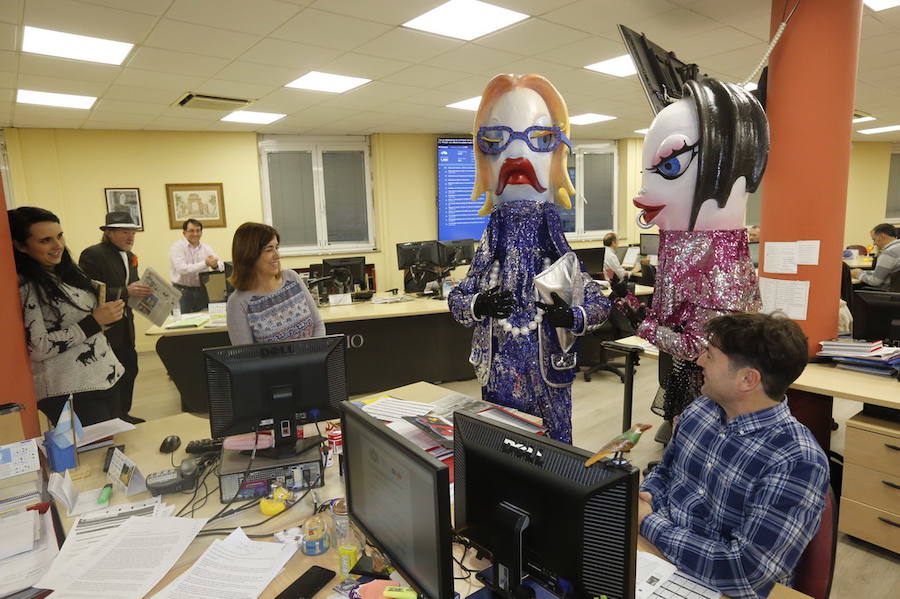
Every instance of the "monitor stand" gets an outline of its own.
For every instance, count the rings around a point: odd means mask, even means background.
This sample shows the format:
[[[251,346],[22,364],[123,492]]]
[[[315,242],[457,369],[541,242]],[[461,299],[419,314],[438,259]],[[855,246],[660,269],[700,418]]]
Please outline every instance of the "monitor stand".
[[[533,594],[534,599],[560,599],[563,597],[548,590],[543,586],[526,577],[521,586],[528,588]],[[487,586],[468,595],[466,599],[505,599],[506,595],[502,592],[493,590]],[[493,577],[492,571],[494,567],[490,567],[476,574],[476,578],[483,583],[487,585]]]

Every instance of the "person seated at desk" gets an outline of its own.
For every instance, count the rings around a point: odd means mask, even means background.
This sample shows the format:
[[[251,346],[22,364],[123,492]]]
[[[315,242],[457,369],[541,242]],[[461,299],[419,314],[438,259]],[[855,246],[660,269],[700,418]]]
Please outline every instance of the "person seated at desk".
[[[807,339],[797,324],[789,319],[757,313],[739,313],[716,317],[705,326],[710,341],[698,361],[705,378],[701,395],[683,411],[662,460],[641,485],[638,520],[641,535],[654,544],[679,569],[734,599],[766,597],[776,582],[790,586],[798,560],[819,527],[829,483],[829,462],[810,431],[791,415],[783,393],[807,365]]]
[[[201,241],[203,230],[203,224],[196,219],[190,218],[183,222],[183,238],[175,242],[171,247],[169,253],[171,268],[170,276],[173,284],[182,294],[180,301],[180,309],[182,313],[198,312],[207,309],[209,302],[207,291],[200,281],[199,274],[210,270],[224,272],[224,264],[215,254],[211,247]]]
[[[759,242],[760,238],[760,225],[750,225],[747,227],[748,239],[749,243]]]
[[[612,271],[619,279],[625,280],[633,274],[640,273],[640,264],[636,263],[630,271],[626,271],[622,266],[615,251],[618,247],[618,238],[615,233],[611,232],[604,236],[603,240],[603,244],[606,249],[604,256],[604,272]]]
[[[314,300],[299,275],[291,269],[281,269],[279,252],[280,235],[274,227],[260,223],[244,223],[235,232],[232,249],[233,271],[231,282],[235,290],[227,301],[227,324],[230,341],[235,345],[291,340],[306,337],[322,336],[326,334],[325,326]]]
[[[880,249],[874,270],[867,272],[860,269],[852,269],[851,276],[867,286],[890,292],[892,278],[900,272],[900,241],[895,227],[887,222],[878,225],[869,233],[873,243]]]

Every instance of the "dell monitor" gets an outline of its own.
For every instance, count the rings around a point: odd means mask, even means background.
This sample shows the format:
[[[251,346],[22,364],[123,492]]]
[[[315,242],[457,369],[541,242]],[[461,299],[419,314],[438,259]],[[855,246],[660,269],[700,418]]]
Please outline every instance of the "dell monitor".
[[[438,241],[430,241],[406,242],[397,244],[398,269],[405,270],[415,267],[422,267],[428,265],[438,264],[440,262]]]
[[[650,234],[640,233],[640,254],[645,256],[656,255],[658,254],[659,242],[659,234]]]
[[[853,299],[854,311],[854,336],[868,340],[879,340],[884,341],[886,345],[900,345],[900,292],[881,291],[860,289],[855,291]],[[861,302],[862,306],[857,309],[857,302]]]
[[[296,440],[297,425],[339,418],[339,404],[347,399],[346,364],[346,343],[343,334],[281,342],[204,349],[208,390],[210,430],[213,438],[257,431],[272,428],[276,447],[266,453],[257,452],[268,457],[286,457],[299,454],[323,440],[319,438]]]
[[[365,257],[347,257],[345,258],[327,258],[323,260],[323,277],[331,277],[331,282],[329,286],[329,292],[340,293],[353,293],[358,285],[360,290],[367,290],[365,275]]]
[[[481,552],[490,555],[492,566],[484,582],[492,591],[510,599],[527,592],[521,579],[527,575],[534,583],[565,597],[607,597],[611,599],[634,599],[637,531],[638,470],[627,463],[615,464],[607,460],[586,469],[583,464],[592,455],[584,450],[464,412],[454,414],[455,524],[457,534],[469,539]]]
[[[459,266],[471,264],[474,254],[474,250],[476,242],[474,239],[460,239],[462,240],[439,241],[439,262],[436,266],[444,268],[455,268]]]
[[[454,598],[451,540],[449,467],[350,402],[341,403],[341,427],[343,438],[343,458],[346,493],[350,517],[371,542],[387,557],[419,595],[431,599],[450,599]]]
[[[573,250],[583,265],[585,271],[593,277],[598,278],[603,278],[605,254],[607,250],[604,246],[597,248],[586,248]]]

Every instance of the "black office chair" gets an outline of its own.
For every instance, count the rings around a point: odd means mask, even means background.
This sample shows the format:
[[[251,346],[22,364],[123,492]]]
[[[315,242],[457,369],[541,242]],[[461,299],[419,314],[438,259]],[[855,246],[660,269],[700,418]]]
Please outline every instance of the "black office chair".
[[[209,302],[215,303],[227,301],[227,299],[234,290],[229,280],[233,271],[233,264],[230,262],[224,262],[225,269],[224,272],[216,271],[212,271],[199,273],[199,277],[201,284],[206,290]]]
[[[634,335],[636,331],[627,318],[616,309],[612,309],[606,322],[589,336],[583,338],[582,347],[579,352],[584,356],[592,357],[596,356],[596,361],[585,369],[583,373],[585,382],[590,382],[592,374],[602,371],[609,372],[617,375],[624,384],[625,377],[625,362],[611,361],[609,357],[609,353],[602,345],[602,341],[612,341]]]

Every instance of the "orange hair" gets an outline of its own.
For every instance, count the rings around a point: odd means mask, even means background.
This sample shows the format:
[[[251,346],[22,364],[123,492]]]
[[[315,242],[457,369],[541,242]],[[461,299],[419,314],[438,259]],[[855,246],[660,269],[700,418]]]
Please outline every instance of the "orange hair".
[[[535,91],[544,101],[548,108],[554,126],[558,126],[566,136],[570,138],[570,125],[567,107],[564,100],[556,88],[544,77],[534,74],[519,75],[501,74],[492,78],[485,88],[474,122],[473,137],[474,141],[473,145],[476,167],[475,185],[470,199],[475,200],[486,191],[486,201],[478,213],[483,216],[490,214],[493,206],[493,193],[490,178],[490,170],[487,166],[486,159],[477,142],[477,131],[487,119],[492,108],[503,94],[518,88],[526,88]],[[550,168],[550,189],[555,190],[554,200],[566,209],[571,209],[570,197],[576,193],[567,172],[567,146],[561,142],[553,153]]]

